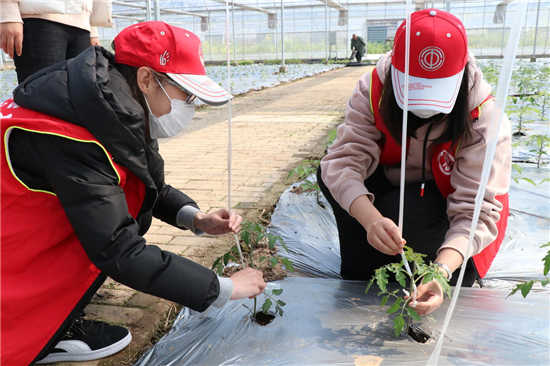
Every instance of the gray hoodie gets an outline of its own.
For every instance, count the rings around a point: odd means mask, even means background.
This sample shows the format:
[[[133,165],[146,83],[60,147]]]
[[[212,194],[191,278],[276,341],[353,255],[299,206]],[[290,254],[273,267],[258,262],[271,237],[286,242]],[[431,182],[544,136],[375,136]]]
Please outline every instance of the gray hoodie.
[[[361,77],[348,102],[345,122],[338,127],[338,139],[321,161],[322,179],[338,203],[349,212],[349,208],[355,199],[362,195],[367,195],[373,203],[376,197],[364,186],[364,180],[372,174],[378,165],[381,151],[377,143],[383,134],[375,128],[375,121],[370,102],[371,70]],[[494,100],[483,104],[479,118],[473,125],[473,135],[471,140],[462,142],[455,157],[456,161],[451,173],[451,184],[456,191],[447,197],[447,210],[450,226],[441,248],[453,248],[465,256],[470,231],[476,196],[478,190],[487,144],[492,112],[495,107]],[[511,127],[508,118],[504,116],[498,138],[498,142],[471,252],[467,257],[477,254],[494,241],[497,235],[496,222],[499,220],[503,205],[494,197],[508,192],[511,173]],[[406,184],[421,182],[423,143],[429,125],[424,125],[416,131],[417,138],[411,138],[406,165]],[[491,92],[491,87],[483,78],[482,72],[476,64],[473,56],[470,52],[469,59],[470,84],[469,107],[470,111],[480,105]],[[431,170],[431,142],[443,132],[444,125],[432,127],[428,139],[425,169],[426,181],[434,180]],[[386,73],[391,64],[391,51],[381,57],[376,66],[379,78],[383,84]],[[386,175],[392,185],[399,186],[400,176],[400,165],[383,167]]]

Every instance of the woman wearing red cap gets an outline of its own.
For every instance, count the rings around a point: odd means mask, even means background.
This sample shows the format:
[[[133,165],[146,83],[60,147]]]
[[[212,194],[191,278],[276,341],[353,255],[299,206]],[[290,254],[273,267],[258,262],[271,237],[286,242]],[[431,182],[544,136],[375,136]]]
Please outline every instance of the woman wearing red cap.
[[[107,276],[134,289],[173,301],[201,312],[211,306],[222,307],[228,300],[257,296],[265,287],[261,272],[251,269],[240,271],[229,279],[218,278],[212,271],[187,259],[145,243],[144,237],[153,216],[183,230],[214,235],[238,232],[242,218],[226,209],[204,215],[190,197],[166,184],[164,180],[164,162],[159,154],[157,138],[175,136],[194,116],[193,98],[197,97],[209,104],[225,104],[231,96],[205,75],[200,41],[194,33],[160,22],[145,22],[125,29],[114,39],[115,56],[101,47],[91,47],[75,58],[42,70],[32,75],[13,92],[14,98],[2,103],[1,196],[1,364],[6,365],[92,360],[116,353],[130,343],[131,335],[125,328],[80,319],[82,310]]]
[[[323,192],[333,207],[339,231],[342,264],[340,273],[344,279],[369,280],[378,267],[401,260],[400,254],[405,243],[417,252],[427,254],[427,259],[437,264],[453,285],[457,280],[451,275],[462,263],[465,255],[469,258],[463,285],[470,286],[487,272],[504,236],[508,211],[508,193],[511,170],[511,133],[508,119],[504,115],[497,148],[471,252],[466,253],[475,203],[486,149],[491,115],[495,107],[490,85],[483,80],[483,76],[467,46],[467,38],[463,24],[458,18],[441,10],[427,9],[411,14],[407,150],[407,161],[401,162],[401,134],[403,117],[406,23],[402,24],[397,30],[393,51],[382,56],[375,69],[360,78],[348,104],[345,122],[338,127],[338,139],[321,161],[318,177]],[[443,298],[441,287],[435,280],[418,287],[418,314],[427,314],[439,307]],[[403,233],[397,226],[399,207],[400,164],[406,164]]]

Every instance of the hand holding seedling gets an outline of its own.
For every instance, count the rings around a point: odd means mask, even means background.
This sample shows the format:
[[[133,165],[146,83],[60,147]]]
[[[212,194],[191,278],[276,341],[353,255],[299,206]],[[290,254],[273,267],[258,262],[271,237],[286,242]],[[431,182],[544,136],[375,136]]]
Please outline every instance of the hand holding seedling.
[[[383,216],[371,202],[367,195],[362,195],[355,199],[351,205],[349,210],[350,214],[358,220],[367,232],[367,239],[369,244],[382,253],[390,255],[396,255],[402,252],[406,242],[401,236],[400,228],[390,219]]]
[[[233,274],[230,278],[232,281],[234,286],[232,294],[230,298],[231,300],[235,300],[240,299],[247,297],[251,299],[259,295],[264,291],[266,284],[263,279],[263,274],[261,271],[251,268],[246,268],[242,270]]]
[[[195,228],[201,230],[210,235],[219,235],[226,234],[231,232],[238,233],[242,222],[242,217],[226,208],[223,208],[214,212],[206,214],[199,212],[195,215],[194,222]]]
[[[443,301],[443,290],[440,284],[435,279],[425,284],[421,284],[417,286],[416,297],[417,302],[415,307],[414,307],[418,315],[422,316],[430,313],[440,307]],[[408,301],[409,296],[405,296],[404,299]],[[409,306],[413,305],[411,300],[411,302],[409,302]]]

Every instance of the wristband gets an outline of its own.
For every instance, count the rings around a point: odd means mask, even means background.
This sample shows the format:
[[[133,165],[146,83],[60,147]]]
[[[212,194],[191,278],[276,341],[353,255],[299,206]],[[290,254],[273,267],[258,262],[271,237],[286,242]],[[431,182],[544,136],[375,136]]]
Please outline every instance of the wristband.
[[[444,269],[447,274],[447,278],[449,281],[452,277],[452,273],[449,267],[446,265],[442,263],[436,262],[435,265]]]

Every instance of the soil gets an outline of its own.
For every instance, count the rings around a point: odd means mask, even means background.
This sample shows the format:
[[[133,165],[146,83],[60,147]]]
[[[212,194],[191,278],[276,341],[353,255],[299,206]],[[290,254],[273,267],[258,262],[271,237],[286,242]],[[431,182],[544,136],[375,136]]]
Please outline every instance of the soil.
[[[254,319],[260,326],[264,326],[270,323],[275,319],[275,315],[271,313],[270,314],[266,314],[260,311],[255,314]]]
[[[255,268],[263,272],[265,282],[268,282],[283,279],[287,276],[287,272],[279,262],[275,267],[271,267],[269,259],[278,252],[276,249],[270,249],[268,243],[267,238],[262,238],[253,251],[253,256],[252,256],[254,268]],[[236,272],[242,269],[242,263],[237,265],[233,265],[225,268],[223,272],[223,277],[229,277]],[[248,253],[243,253],[245,265],[246,267],[250,267],[250,262]],[[260,262],[260,258],[265,257],[264,261]]]
[[[412,320],[410,326],[408,330],[408,335],[412,338],[419,343],[426,343],[431,337],[420,328],[417,326],[412,324]]]

